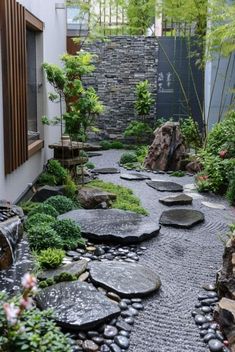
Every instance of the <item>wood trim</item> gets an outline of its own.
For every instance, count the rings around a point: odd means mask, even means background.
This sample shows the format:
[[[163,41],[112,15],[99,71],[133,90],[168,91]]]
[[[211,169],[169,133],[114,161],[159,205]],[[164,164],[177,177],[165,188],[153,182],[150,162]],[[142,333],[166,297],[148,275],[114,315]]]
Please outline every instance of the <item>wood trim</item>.
[[[41,20],[36,17],[30,12],[26,9],[25,10],[25,16],[27,27],[30,28],[35,31],[39,31],[42,32],[44,28],[44,24]]]
[[[5,175],[9,174],[25,162],[28,158],[27,135],[27,92],[26,55],[26,29],[25,8],[14,0],[0,0],[0,7],[1,40],[2,46],[2,61],[3,99],[4,125],[4,144],[5,166]]]
[[[29,159],[31,157],[43,148],[44,148],[44,141],[42,140],[38,140],[34,142],[28,146],[28,155]]]

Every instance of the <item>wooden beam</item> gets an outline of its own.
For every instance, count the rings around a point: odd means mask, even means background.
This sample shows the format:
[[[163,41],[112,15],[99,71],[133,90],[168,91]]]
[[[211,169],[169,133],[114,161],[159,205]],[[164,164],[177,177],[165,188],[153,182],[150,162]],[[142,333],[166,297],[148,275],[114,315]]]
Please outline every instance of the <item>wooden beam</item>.
[[[36,17],[30,12],[26,9],[25,10],[25,16],[27,27],[30,28],[35,31],[39,31],[42,32],[44,28],[44,24],[41,20]]]

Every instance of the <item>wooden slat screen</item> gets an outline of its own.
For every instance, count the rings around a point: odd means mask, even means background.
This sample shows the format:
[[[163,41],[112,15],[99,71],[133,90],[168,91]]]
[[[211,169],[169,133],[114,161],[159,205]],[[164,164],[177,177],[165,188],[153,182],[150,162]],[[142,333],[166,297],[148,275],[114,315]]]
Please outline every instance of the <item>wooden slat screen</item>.
[[[4,134],[5,171],[5,174],[9,174],[25,162],[28,158],[27,125],[27,83],[26,60],[26,27],[25,8],[14,0],[0,0],[0,13],[1,35],[2,67],[3,91]]]

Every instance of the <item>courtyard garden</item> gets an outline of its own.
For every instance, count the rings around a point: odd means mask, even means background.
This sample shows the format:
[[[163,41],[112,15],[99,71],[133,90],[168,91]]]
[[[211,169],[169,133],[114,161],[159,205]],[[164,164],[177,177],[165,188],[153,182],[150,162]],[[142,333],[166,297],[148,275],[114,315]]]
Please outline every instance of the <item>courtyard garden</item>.
[[[60,139],[46,146],[52,153],[40,175],[16,205],[4,200],[0,201],[0,351],[5,352],[143,352],[206,352],[235,352],[235,112],[232,98],[226,110],[220,106],[217,120],[210,124],[211,101],[205,110],[198,89],[202,83],[190,80],[196,98],[194,103],[183,83],[184,74],[178,72],[170,58],[166,60],[173,72],[181,95],[181,113],[161,117],[158,111],[161,107],[161,93],[169,96],[172,82],[168,74],[167,91],[160,75],[157,80],[156,50],[163,50],[161,41],[152,36],[143,37],[149,27],[156,2],[144,1],[140,8],[130,0],[129,17],[129,32],[122,37],[118,31],[115,39],[95,37],[95,42],[82,43],[80,51],[72,55],[67,53],[60,57],[60,64],[43,63],[42,69],[51,91],[48,95],[49,102],[59,107],[59,116],[41,116],[44,128],[60,129]],[[218,54],[232,55],[234,49],[227,31],[231,21],[234,27],[234,4],[222,21],[217,11],[213,12],[213,20],[220,21],[207,39],[205,31],[207,26],[207,2],[190,2],[199,17],[192,13],[189,5],[183,1],[178,14],[179,3],[165,1],[164,11],[171,18],[173,9],[175,18],[182,23],[196,23],[195,36],[201,49],[194,56],[204,74],[208,51]],[[143,23],[136,16],[145,4]],[[167,99],[165,105],[171,105]]]

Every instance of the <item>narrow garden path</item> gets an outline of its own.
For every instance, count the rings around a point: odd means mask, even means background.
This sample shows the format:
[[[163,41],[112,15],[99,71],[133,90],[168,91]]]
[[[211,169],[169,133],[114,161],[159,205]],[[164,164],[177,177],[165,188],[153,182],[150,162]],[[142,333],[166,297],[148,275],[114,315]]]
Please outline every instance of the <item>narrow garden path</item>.
[[[193,352],[203,352],[208,349],[199,336],[199,332],[190,313],[197,302],[197,296],[202,291],[201,286],[205,283],[211,283],[215,281],[216,272],[221,266],[224,246],[220,236],[224,237],[228,226],[234,219],[234,209],[230,208],[223,198],[203,194],[203,198],[193,200],[193,205],[185,207],[200,210],[205,214],[205,222],[189,230],[162,227],[160,234],[155,238],[142,244],[147,247],[146,253],[140,258],[140,263],[144,264],[161,276],[162,285],[160,292],[145,300],[145,310],[138,315],[131,337],[130,352],[180,352],[184,351]],[[167,210],[167,207],[159,203],[158,199],[171,194],[159,192],[147,186],[145,181],[128,181],[121,179],[119,174],[112,175],[100,175],[98,178],[131,188],[141,200],[143,206],[149,211],[151,219],[157,222],[163,210]],[[117,167],[122,151],[104,151],[103,156],[91,158],[97,167]],[[193,183],[193,177],[186,176],[181,178],[171,177],[167,174],[159,175],[148,173],[153,179],[168,180],[184,185]],[[216,202],[225,205],[226,210],[213,209],[202,205],[202,201]],[[123,168],[121,172],[127,172]]]

